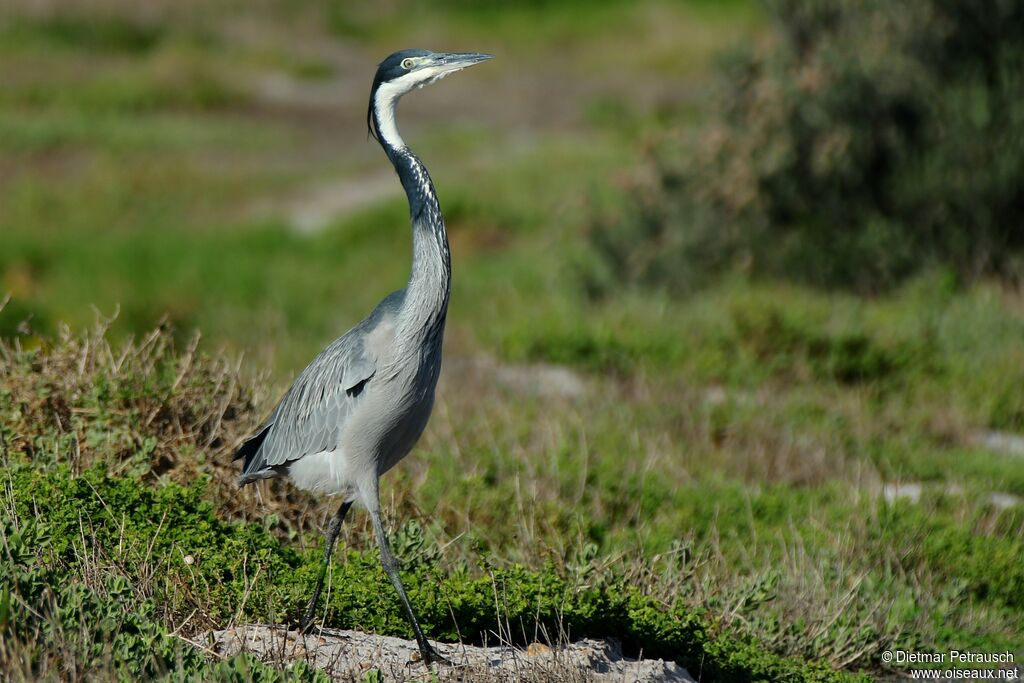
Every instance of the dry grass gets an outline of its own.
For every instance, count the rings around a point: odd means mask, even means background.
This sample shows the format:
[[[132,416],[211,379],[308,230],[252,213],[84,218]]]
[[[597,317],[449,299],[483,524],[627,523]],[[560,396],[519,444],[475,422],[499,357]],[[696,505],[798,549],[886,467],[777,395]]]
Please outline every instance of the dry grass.
[[[251,520],[278,513],[287,532],[311,504],[311,499],[278,483],[268,484],[271,495],[262,496],[256,488],[237,489],[237,465],[230,460],[234,450],[265,415],[271,391],[265,376],[246,375],[239,359],[199,352],[200,337],[197,333],[184,348],[177,348],[170,330],[165,325],[138,339],[130,339],[113,346],[106,335],[113,320],[101,318],[84,334],[74,334],[65,327],[57,339],[40,342],[37,348],[23,349],[18,340],[0,340],[0,381],[16,409],[6,426],[5,452],[17,452],[42,463],[63,462],[78,473],[101,462],[111,475],[134,474],[153,484],[165,478],[185,485],[208,475],[210,498],[225,517]]]
[[[887,535],[888,515],[874,507],[880,476],[869,466],[854,467],[851,441],[829,431],[792,430],[785,401],[772,400],[770,392],[690,389],[669,376],[581,377],[552,392],[542,366],[506,364],[465,353],[467,343],[455,336],[433,420],[420,449],[385,480],[385,508],[400,525],[394,543],[408,561],[427,551],[444,569],[479,576],[510,563],[550,567],[584,587],[622,579],[667,606],[679,602],[715,615],[718,629],[755,635],[775,651],[816,659],[846,669],[870,665],[879,651],[910,641],[943,642],[934,614],[955,607],[944,626],[969,633],[1007,634],[1007,614],[953,584],[920,552],[929,517]],[[63,330],[59,338],[28,351],[14,342],[0,342],[0,397],[11,407],[0,430],[4,452],[46,467],[60,462],[80,473],[94,466],[155,485],[209,479],[204,494],[222,518],[264,522],[281,539],[304,550],[320,544],[315,532],[334,507],[276,481],[238,490],[231,452],[269,410],[279,393],[264,377],[247,375],[240,360],[201,351],[198,338],[178,347],[167,328],[119,344],[108,341],[109,320],[102,320],[82,335]],[[91,541],[87,523],[76,543],[84,585],[103,596],[125,564],[146,568],[125,605],[128,610],[152,594],[145,578],[165,574],[165,567],[146,560],[147,547],[137,544],[110,554]],[[933,504],[955,531],[966,524],[980,535],[1013,540],[1010,514],[992,508],[980,516],[971,495],[953,495]],[[164,615],[169,631],[189,638],[222,624],[181,573],[176,610]],[[865,416],[865,395],[834,393],[834,407],[865,441],[881,428]],[[372,547],[365,519],[357,514],[341,541],[349,547]],[[12,667],[31,644],[12,642],[6,658]],[[245,581],[257,581],[255,565]]]

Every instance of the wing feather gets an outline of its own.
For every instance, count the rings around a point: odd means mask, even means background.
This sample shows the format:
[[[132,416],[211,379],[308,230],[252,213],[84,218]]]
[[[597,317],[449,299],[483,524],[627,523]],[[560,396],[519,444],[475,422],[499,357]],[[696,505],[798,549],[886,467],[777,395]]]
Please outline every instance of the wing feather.
[[[378,326],[387,322],[388,314],[400,304],[402,292],[397,292],[384,300],[368,318],[326,348],[304,369],[262,427],[239,448],[233,459],[244,458],[240,485],[286,473],[289,464],[304,456],[336,448],[341,431],[366,385],[371,382],[377,370],[376,361],[379,349],[368,348],[367,341]]]

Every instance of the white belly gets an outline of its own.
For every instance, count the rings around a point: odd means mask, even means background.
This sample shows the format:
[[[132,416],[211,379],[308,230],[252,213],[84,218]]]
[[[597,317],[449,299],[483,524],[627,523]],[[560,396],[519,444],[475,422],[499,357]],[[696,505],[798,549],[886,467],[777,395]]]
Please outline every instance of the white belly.
[[[414,362],[398,368],[385,382],[378,384],[371,380],[346,420],[337,447],[298,458],[289,465],[288,476],[297,487],[308,491],[330,495],[341,495],[349,499],[363,498],[371,492],[375,495],[377,478],[398,463],[411,451],[424,429],[431,413],[440,363],[440,353],[435,353],[418,363]]]
[[[300,458],[290,465],[288,474],[293,483],[300,488],[308,491],[330,495],[344,495],[349,498],[355,495],[355,482],[351,476],[349,460],[339,448],[334,450],[323,451]]]

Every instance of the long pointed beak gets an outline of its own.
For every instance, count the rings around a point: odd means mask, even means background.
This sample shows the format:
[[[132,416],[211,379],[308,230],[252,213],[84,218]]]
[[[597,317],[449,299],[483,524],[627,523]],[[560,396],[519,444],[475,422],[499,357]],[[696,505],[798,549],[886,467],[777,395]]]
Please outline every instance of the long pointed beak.
[[[482,53],[441,53],[434,55],[434,65],[446,72],[459,70],[479,63],[489,59],[493,58],[493,55]]]

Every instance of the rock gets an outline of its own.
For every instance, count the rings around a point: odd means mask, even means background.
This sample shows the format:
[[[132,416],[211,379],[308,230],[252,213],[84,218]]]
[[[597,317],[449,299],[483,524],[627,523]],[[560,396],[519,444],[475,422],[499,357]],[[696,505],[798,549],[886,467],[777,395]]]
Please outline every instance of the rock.
[[[532,364],[500,364],[496,366],[495,371],[498,382],[522,393],[531,393],[541,396],[576,398],[583,396],[586,392],[585,382],[574,372],[568,368],[544,363]]]
[[[904,499],[917,504],[921,499],[923,488],[922,484],[914,482],[908,483],[899,483],[885,484],[882,488],[882,494],[887,503],[893,503],[898,500]]]
[[[438,652],[452,662],[453,666],[435,665],[434,670],[441,681],[501,680],[506,681],[577,681],[646,683],[651,682],[695,682],[685,669],[672,662],[660,660],[634,660],[623,657],[617,641],[584,639],[574,643],[553,648],[534,642],[527,651],[511,647],[480,647],[434,643]],[[244,625],[207,633],[205,640],[212,652],[228,657],[244,651],[253,653],[264,661],[285,667],[297,661],[305,661],[329,674],[334,680],[359,681],[369,672],[378,670],[386,681],[432,680],[420,659],[415,641],[351,631],[323,629],[307,636],[275,626]]]
[[[891,504],[899,500],[906,500],[912,503],[919,503],[926,490],[925,485],[918,482],[884,484],[881,488],[882,495],[886,502]],[[1024,504],[1024,499],[1013,494],[1001,492],[989,492],[985,499],[987,503],[998,509],[1006,509]],[[926,491],[934,495],[961,496],[965,494],[964,488],[956,484],[948,484],[944,486],[939,485],[931,486]]]
[[[971,437],[970,441],[974,444],[1005,455],[1011,456],[1024,457],[1024,436],[993,430],[975,432]]]

